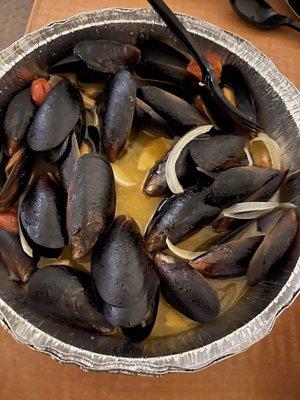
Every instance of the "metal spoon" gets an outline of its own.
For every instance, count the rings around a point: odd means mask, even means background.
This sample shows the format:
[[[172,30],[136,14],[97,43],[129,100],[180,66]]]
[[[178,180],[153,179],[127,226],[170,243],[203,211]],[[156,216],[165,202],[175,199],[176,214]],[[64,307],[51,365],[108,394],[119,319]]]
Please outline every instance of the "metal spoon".
[[[199,93],[204,103],[206,110],[214,124],[221,129],[238,132],[241,129],[248,132],[256,132],[262,130],[259,124],[250,116],[238,109],[229,102],[224,95],[217,81],[213,70],[201,52],[197,42],[191,34],[186,29],[176,16],[162,0],[147,0],[164,21],[177,38],[195,59],[201,68],[203,75],[203,83],[199,84]]]
[[[281,26],[286,26],[296,30],[300,32],[300,22],[291,20],[289,17],[280,14],[275,11],[266,1],[262,0],[230,0],[231,5],[235,12],[240,16],[245,19],[249,22],[263,29],[270,29],[275,28]]]

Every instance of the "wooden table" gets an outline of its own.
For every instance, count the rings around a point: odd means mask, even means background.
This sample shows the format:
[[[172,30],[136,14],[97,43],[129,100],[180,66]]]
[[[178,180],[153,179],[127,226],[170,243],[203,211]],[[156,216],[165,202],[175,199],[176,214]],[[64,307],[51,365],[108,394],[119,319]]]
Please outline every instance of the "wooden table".
[[[280,399],[295,400],[300,398],[300,348],[300,326],[296,316],[300,314],[300,304],[299,299],[278,319],[270,335],[245,352],[215,365],[198,373],[190,374],[173,374],[158,379],[141,377],[87,373],[74,366],[61,365],[42,354],[33,351],[17,343],[2,328],[0,332],[0,400],[52,400],[127,399],[168,399],[177,400],[181,399],[230,400],[275,400]],[[300,58],[299,33],[284,28],[269,32],[263,32],[244,23],[232,12],[227,0],[168,0],[168,4],[172,6],[174,10],[198,17],[239,34],[250,41],[271,58],[278,67],[296,86],[300,88],[300,79],[299,68]],[[32,12],[28,25],[28,32],[54,20],[61,19],[82,11],[115,6],[126,7],[148,7],[145,0],[36,0]],[[283,1],[278,0],[271,2],[282,13],[289,14],[289,10]]]

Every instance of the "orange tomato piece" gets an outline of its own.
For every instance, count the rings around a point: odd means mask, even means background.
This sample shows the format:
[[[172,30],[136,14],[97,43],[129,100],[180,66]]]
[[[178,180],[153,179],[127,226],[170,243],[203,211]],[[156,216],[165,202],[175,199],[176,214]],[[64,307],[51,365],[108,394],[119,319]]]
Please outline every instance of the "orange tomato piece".
[[[216,55],[212,53],[208,53],[205,57],[213,69],[215,73],[218,82],[220,81],[222,69],[222,65],[221,61]],[[196,77],[199,81],[202,81],[203,75],[202,77],[202,72],[200,67],[194,59],[192,59],[188,65],[187,67],[187,71],[192,75]]]
[[[51,91],[52,87],[48,81],[46,79],[42,78],[38,78],[33,81],[31,85],[31,96],[33,101],[39,106],[41,106],[44,102],[50,91]]]
[[[17,209],[18,208],[15,207],[8,209],[0,213],[0,228],[10,233],[14,234],[18,234],[19,230],[18,219],[18,214]]]

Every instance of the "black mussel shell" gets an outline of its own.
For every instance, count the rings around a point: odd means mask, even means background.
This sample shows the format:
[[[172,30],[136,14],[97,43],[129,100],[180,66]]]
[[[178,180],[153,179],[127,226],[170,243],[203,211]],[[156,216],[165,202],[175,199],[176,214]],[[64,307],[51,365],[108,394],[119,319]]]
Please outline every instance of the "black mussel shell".
[[[87,65],[91,69],[105,73],[114,74],[120,70],[125,68],[130,70],[134,68],[136,64],[140,61],[140,50],[132,45],[115,41],[101,40],[88,40],[79,42],[73,47],[74,54],[78,55]]]
[[[119,216],[115,221],[106,235],[94,248],[92,256],[92,274],[95,286],[102,300],[112,306],[124,308],[130,307],[135,305],[144,297],[147,292],[150,284],[153,294],[156,290],[156,275],[153,269],[151,260],[145,251],[141,234],[139,229],[133,219],[123,216]]]
[[[47,97],[46,101],[38,109],[29,128],[27,139],[28,144],[31,149],[35,151],[44,151],[53,149],[60,145],[66,138],[78,123],[78,122],[82,117],[82,101],[79,93],[67,80],[63,80],[56,85],[55,85]]]
[[[148,251],[157,251],[165,248],[167,236],[174,244],[186,238],[200,229],[209,223],[220,213],[221,209],[204,203],[204,201],[210,188],[201,190],[196,185],[185,190],[183,194],[174,195],[162,201],[152,218],[147,227],[145,235],[145,242]]]
[[[15,154],[16,159],[13,166],[1,191],[0,196],[0,211],[8,208],[15,204],[19,199],[21,195],[25,189],[28,183],[31,176],[34,164],[35,157],[32,151],[26,147],[24,147]]]
[[[0,228],[0,258],[3,263],[13,279],[24,283],[27,282],[34,271],[35,267],[34,259],[30,257],[25,253],[23,249],[18,235],[12,234]]]
[[[288,173],[288,170],[280,171],[276,170],[277,172],[275,175],[262,186],[248,197],[247,197],[246,201],[268,201],[277,191],[281,186],[285,179]]]
[[[287,208],[283,210],[282,216],[278,218],[278,213],[274,212],[272,216],[275,218],[276,223],[265,236],[264,239],[258,248],[250,262],[247,274],[247,279],[248,285],[252,286],[256,284],[264,278],[271,268],[285,253],[291,244],[297,233],[297,219],[295,211],[293,208]],[[270,221],[266,224],[270,227]],[[267,216],[269,220],[271,216]],[[262,221],[261,225],[265,225]]]
[[[219,278],[245,275],[251,258],[263,239],[263,236],[252,236],[254,237],[243,238],[238,240],[234,240],[224,244],[215,246],[202,256],[190,261],[190,265],[200,272],[206,277],[213,278]]]
[[[80,153],[77,139],[75,133],[72,133],[69,140],[68,146],[65,152],[63,157],[59,160],[58,167],[59,176],[64,188],[67,193],[69,190],[70,181],[74,171],[75,164],[80,156]]]
[[[232,65],[228,64],[222,66],[222,70],[220,86],[223,87],[228,87],[233,90],[235,97],[236,106],[247,115],[252,118],[253,121],[257,123],[257,115],[252,92],[243,74],[239,69]]]
[[[210,192],[205,199],[205,202],[216,207],[228,207],[235,203],[244,201],[249,198],[249,196],[256,192],[260,189],[264,187],[267,183],[281,174],[280,171],[269,168],[263,168],[252,166],[245,167],[238,167],[227,170],[218,175],[213,183],[210,187]]]
[[[85,256],[92,248],[101,234],[106,230],[113,220],[115,211],[115,191],[114,176],[110,165],[106,160],[96,153],[92,153],[82,155],[75,164],[73,173],[71,176],[68,192],[67,215],[67,225],[70,243],[72,247],[72,254],[75,259]]]
[[[154,260],[160,281],[161,292],[168,303],[183,315],[200,323],[202,322],[206,323],[211,321],[216,318],[220,310],[220,302],[215,292],[210,286],[203,276],[186,262],[169,255],[162,253],[156,253]]]
[[[93,328],[104,334],[112,333],[113,327],[107,323],[96,305],[96,301],[93,295],[93,291],[90,274],[62,265],[51,265],[38,270],[32,277],[29,282],[26,300],[37,307],[41,311],[68,322],[72,324],[87,328]]]
[[[122,327],[122,332],[129,342],[135,343],[140,342],[146,339],[150,334],[154,326],[156,319],[158,308],[159,302],[160,292],[158,289],[146,316],[144,320],[137,325],[133,327],[128,328]]]
[[[137,121],[138,128],[160,137],[173,137],[173,133],[166,121],[161,117],[148,105],[140,99],[136,98],[135,121]]]
[[[103,119],[103,146],[104,152],[110,161],[115,161],[124,147],[131,129],[135,109],[136,89],[135,83],[130,73],[125,70],[120,70],[107,85],[105,93],[105,109]]]
[[[193,106],[183,99],[169,92],[154,86],[142,86],[138,91],[138,97],[142,99],[147,104],[158,114],[168,122],[177,134],[181,134],[185,133],[193,127],[207,124],[207,119],[201,115],[199,111],[194,108]]]
[[[14,97],[9,104],[5,115],[4,126],[7,142],[7,149],[8,155],[12,156],[20,146],[21,142],[25,137],[35,112],[36,106],[32,100],[31,95],[31,88],[26,88],[28,89],[23,90]]]
[[[246,158],[243,148],[247,145],[248,140],[245,136],[229,134],[214,130],[212,133],[202,135],[196,138],[191,142],[189,147],[191,156],[197,167],[206,172],[223,170],[240,165],[242,161]]]
[[[71,136],[67,136],[66,138],[61,144],[54,148],[45,152],[44,153],[44,157],[46,161],[50,164],[53,164],[57,162],[63,157],[66,152],[69,145],[70,137]]]
[[[148,40],[143,44],[141,52],[141,62],[137,65],[136,72],[138,76],[147,79],[153,79],[161,81],[166,81],[173,82],[178,85],[179,84],[183,86],[195,86],[197,82],[191,74],[187,70],[190,59],[184,54],[173,47],[163,42],[155,40]]]
[[[20,227],[29,246],[41,256],[48,257],[58,257],[67,242],[67,237],[65,224],[66,202],[66,196],[58,181],[49,173],[40,175],[35,184],[30,187],[26,193],[19,207],[19,211]]]

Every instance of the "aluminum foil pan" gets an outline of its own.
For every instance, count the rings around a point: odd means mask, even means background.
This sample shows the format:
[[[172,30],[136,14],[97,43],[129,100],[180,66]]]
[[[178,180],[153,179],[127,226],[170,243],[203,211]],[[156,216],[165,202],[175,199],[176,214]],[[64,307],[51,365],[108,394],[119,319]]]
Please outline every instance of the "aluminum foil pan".
[[[85,369],[90,370],[149,375],[159,375],[176,371],[196,371],[224,358],[242,351],[265,336],[270,330],[280,312],[290,304],[300,290],[300,264],[298,259],[300,243],[298,239],[281,262],[263,282],[249,290],[242,300],[230,311],[217,318],[215,322],[194,328],[179,335],[145,341],[137,345],[129,344],[121,338],[101,336],[87,331],[83,331],[43,315],[24,301],[24,290],[9,279],[4,269],[0,264],[0,321],[11,333],[15,339],[62,362],[76,364]],[[174,38],[153,11],[141,9],[108,9],[100,11],[82,14],[63,21],[51,24],[22,38],[0,54],[0,122],[11,97],[35,77],[43,74],[46,68],[71,51],[73,44],[80,40],[102,38],[124,40],[138,45],[144,40],[150,37],[160,38],[175,45]],[[224,60],[238,66],[244,72],[255,94],[261,124],[279,143],[283,150],[283,165],[296,172],[300,165],[300,93],[275,67],[271,61],[246,41],[233,34],[191,17],[180,15],[180,19],[196,37],[204,51],[212,51],[220,55]],[[299,176],[296,173],[285,196],[285,200],[299,202]]]

